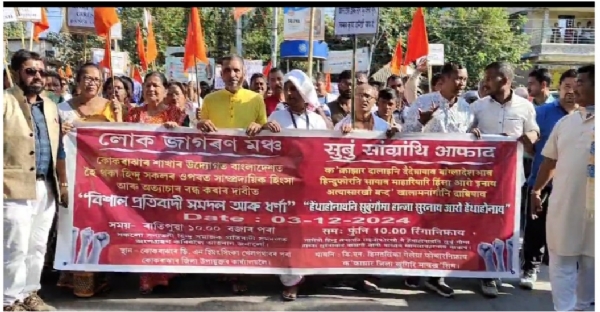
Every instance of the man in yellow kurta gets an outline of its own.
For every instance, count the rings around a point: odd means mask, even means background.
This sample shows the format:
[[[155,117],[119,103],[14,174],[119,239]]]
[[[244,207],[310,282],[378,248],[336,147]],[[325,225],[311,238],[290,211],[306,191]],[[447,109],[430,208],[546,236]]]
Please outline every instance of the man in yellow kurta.
[[[243,59],[238,56],[234,55],[223,58],[222,68],[222,78],[225,83],[225,89],[217,91],[206,96],[201,110],[197,127],[204,132],[213,132],[220,128],[240,128],[247,129],[247,134],[252,135],[257,134],[267,122],[266,109],[263,97],[258,93],[242,88],[242,84],[245,78]]]
[[[578,71],[577,88],[575,92],[576,102],[580,105],[580,110],[562,118],[555,126],[542,152],[544,158],[540,167],[536,181],[531,192],[531,205],[541,211],[541,191],[552,178],[554,191],[550,194],[546,226],[547,243],[549,251],[549,272],[555,311],[583,311],[589,308],[594,299],[594,277],[595,263],[594,235],[595,230],[592,202],[593,192],[588,192],[588,185],[593,181],[594,165],[590,160],[590,154],[594,152],[595,95],[594,86],[594,65],[582,66]]]

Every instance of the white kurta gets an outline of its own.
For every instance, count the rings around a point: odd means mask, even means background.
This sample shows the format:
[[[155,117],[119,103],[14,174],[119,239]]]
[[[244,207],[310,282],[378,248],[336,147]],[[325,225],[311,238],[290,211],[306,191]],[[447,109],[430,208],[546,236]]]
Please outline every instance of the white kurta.
[[[377,116],[373,112],[374,123],[372,131],[387,131],[390,127],[390,125],[383,119]],[[351,115],[347,115],[335,125],[334,130],[338,131],[341,130],[343,125],[352,123]]]
[[[546,227],[546,231],[548,247],[551,252],[560,256],[582,256],[594,257],[594,236],[595,226],[593,220],[586,217],[586,200],[587,168],[593,135],[595,118],[585,119],[585,113],[576,112],[562,118],[555,126],[542,152],[543,156],[557,161],[553,183],[554,192],[550,194]]]

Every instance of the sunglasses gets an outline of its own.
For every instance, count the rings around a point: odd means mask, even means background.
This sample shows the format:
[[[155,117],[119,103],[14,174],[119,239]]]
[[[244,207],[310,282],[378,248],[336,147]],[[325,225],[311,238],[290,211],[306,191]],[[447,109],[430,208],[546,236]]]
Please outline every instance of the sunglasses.
[[[29,68],[25,68],[24,71],[28,76],[35,76],[39,73],[41,77],[46,77],[47,73],[45,70],[41,69],[35,70],[37,69]]]

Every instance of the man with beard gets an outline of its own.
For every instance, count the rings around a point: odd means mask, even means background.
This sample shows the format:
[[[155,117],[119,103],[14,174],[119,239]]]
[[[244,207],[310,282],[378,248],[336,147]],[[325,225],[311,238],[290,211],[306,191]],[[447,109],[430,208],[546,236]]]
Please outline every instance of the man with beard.
[[[352,92],[352,75],[350,70],[345,70],[340,73],[338,80],[338,85],[339,95],[337,99],[327,104],[329,108],[332,122],[335,125],[350,113],[351,100]]]
[[[550,90],[550,86],[552,82],[552,77],[548,70],[544,68],[538,68],[529,73],[527,87],[528,94],[532,99],[533,104],[536,106],[555,102],[555,98],[551,95]]]
[[[46,251],[48,238],[56,210],[56,197],[66,204],[67,187],[64,150],[62,149],[59,118],[56,104],[43,94],[46,73],[45,66],[39,54],[24,50],[20,50],[12,57],[11,66],[15,71],[15,86],[4,91],[4,230],[4,311],[50,311],[56,309],[44,303],[37,293],[41,288],[40,281]]]
[[[205,132],[215,132],[219,128],[240,128],[247,129],[248,135],[256,135],[267,121],[265,104],[262,96],[255,92],[242,88],[242,84],[245,78],[243,59],[236,55],[224,57],[222,67],[222,78],[225,83],[225,89],[219,90],[207,95],[202,105],[199,121],[196,127]]]
[[[494,134],[518,137],[518,141],[522,143],[526,152],[533,154],[533,144],[539,139],[539,126],[537,125],[535,108],[531,102],[515,94],[511,88],[514,77],[514,72],[510,64],[503,62],[495,62],[488,65],[485,69],[484,84],[490,95],[471,104],[471,110],[474,116],[474,120],[471,132],[479,137],[483,134]],[[488,297],[494,298],[498,296],[498,291],[495,279],[483,279],[480,286],[483,294]],[[523,172],[519,178],[519,187],[525,183],[525,176]]]
[[[467,133],[473,120],[473,116],[469,104],[459,95],[465,87],[468,79],[467,69],[460,64],[446,63],[443,67],[440,74],[440,87],[438,91],[422,95],[409,107],[406,116],[404,131],[409,132],[438,133]],[[443,278],[437,277],[430,277],[424,282],[424,286],[440,295],[444,297],[452,297],[454,294],[454,290],[446,284]],[[411,288],[417,288],[419,285],[419,277],[411,277],[406,279],[405,285]]]
[[[268,117],[272,112],[276,110],[278,104],[286,101],[283,92],[283,72],[278,68],[272,68],[269,72],[268,77],[268,81],[269,87],[273,94],[265,98],[266,111]]]
[[[536,121],[540,128],[540,140],[534,144],[534,154],[532,167],[527,182],[528,189],[526,194],[531,193],[532,188],[535,183],[540,166],[543,160],[542,151],[554,127],[559,120],[577,110],[578,106],[575,102],[574,91],[576,86],[577,72],[572,69],[563,73],[560,78],[560,98],[551,103],[546,104],[536,107]],[[543,256],[541,250],[546,245],[546,218],[548,206],[548,199],[542,202],[542,211],[535,214],[528,200],[526,202],[526,213],[524,216],[526,219],[523,246],[524,259],[522,265],[522,274],[520,286],[526,289],[532,289],[537,279],[537,272]],[[541,190],[540,197],[547,199],[552,191],[552,185],[550,181],[548,185]],[[546,246],[545,253],[547,255],[548,251]]]
[[[575,97],[575,101],[580,107],[574,112],[560,119],[553,128],[542,151],[543,159],[530,195],[532,208],[536,214],[543,214],[543,189],[552,180],[555,191],[550,194],[547,215],[546,232],[549,255],[549,274],[555,311],[587,311],[594,300],[595,245],[594,241],[595,225],[595,181],[595,139],[594,135],[595,121],[595,86],[594,81],[595,65],[587,65],[578,69]]]

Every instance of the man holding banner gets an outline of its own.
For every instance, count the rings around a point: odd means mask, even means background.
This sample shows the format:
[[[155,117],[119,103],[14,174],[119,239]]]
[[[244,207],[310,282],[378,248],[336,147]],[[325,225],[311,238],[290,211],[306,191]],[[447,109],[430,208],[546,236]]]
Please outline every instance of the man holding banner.
[[[498,134],[517,137],[527,150],[533,150],[533,145],[539,138],[539,127],[536,121],[536,112],[532,103],[514,93],[511,88],[514,77],[514,72],[510,64],[503,62],[496,62],[489,64],[485,69],[484,84],[490,95],[471,104],[474,120],[472,132],[478,137],[482,134]],[[481,284],[481,291],[485,296],[494,298],[499,295],[495,279],[482,279]],[[525,183],[524,168],[520,168],[519,187]]]

